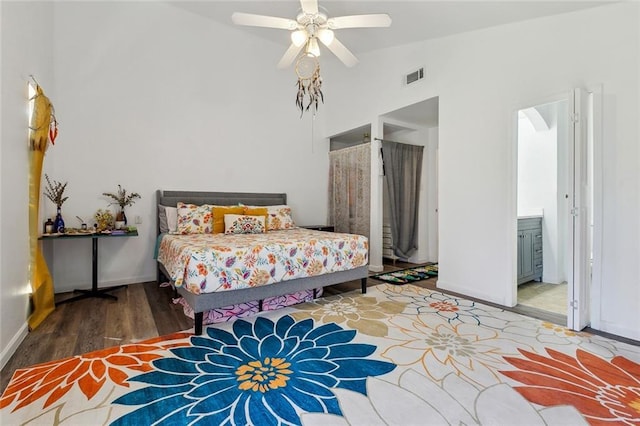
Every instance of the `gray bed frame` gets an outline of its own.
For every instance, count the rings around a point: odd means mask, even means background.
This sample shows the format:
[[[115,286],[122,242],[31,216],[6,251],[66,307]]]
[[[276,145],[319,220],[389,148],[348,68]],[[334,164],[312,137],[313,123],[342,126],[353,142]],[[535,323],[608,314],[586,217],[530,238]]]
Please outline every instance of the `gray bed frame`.
[[[160,283],[163,276],[172,283],[173,289],[185,299],[194,312],[194,332],[197,336],[202,334],[203,326],[203,313],[209,310],[252,301],[259,301],[259,307],[262,311],[262,300],[269,297],[280,296],[304,290],[314,289],[360,279],[362,294],[366,293],[368,270],[367,265],[350,270],[337,272],[311,277],[300,278],[252,288],[200,294],[194,294],[181,287],[175,287],[163,265],[158,261],[158,282]],[[200,205],[204,204],[233,205],[240,203],[248,205],[257,205],[261,206],[286,204],[286,193],[241,193],[186,191],[174,191],[156,190],[157,205],[176,207],[178,202]],[[160,234],[159,219],[156,232]]]

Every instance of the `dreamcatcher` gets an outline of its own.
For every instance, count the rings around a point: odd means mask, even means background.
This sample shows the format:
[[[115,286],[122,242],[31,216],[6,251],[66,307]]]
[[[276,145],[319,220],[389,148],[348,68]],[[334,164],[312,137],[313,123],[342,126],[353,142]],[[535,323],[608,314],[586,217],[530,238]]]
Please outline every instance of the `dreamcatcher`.
[[[318,109],[319,101],[324,102],[323,94],[321,90],[322,83],[322,79],[320,75],[320,71],[319,62],[316,56],[308,52],[299,56],[296,62],[295,69],[298,79],[297,84],[298,90],[296,98],[296,106],[301,110],[301,116],[313,106],[313,110],[314,116]]]

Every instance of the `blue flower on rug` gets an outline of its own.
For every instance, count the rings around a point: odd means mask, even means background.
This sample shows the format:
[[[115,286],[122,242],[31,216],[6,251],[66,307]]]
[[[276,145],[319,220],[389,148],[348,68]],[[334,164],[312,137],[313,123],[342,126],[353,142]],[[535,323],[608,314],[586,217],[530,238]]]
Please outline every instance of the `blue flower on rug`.
[[[356,330],[346,330],[333,323],[315,326],[312,318],[297,322],[288,314],[275,322],[262,317],[256,319],[254,323],[239,319],[234,322],[230,332],[211,327],[206,330],[207,336],[193,336],[189,347],[174,348],[170,350],[174,357],[153,360],[154,370],[129,379],[149,385],[119,397],[114,403],[126,405],[141,405],[141,407],[116,420],[114,425],[163,423],[168,424],[221,424],[300,425],[300,412],[341,414],[338,402],[331,389],[340,387],[366,395],[366,377],[386,374],[397,366],[388,362],[366,358],[376,350],[375,345],[351,343],[356,335]]]

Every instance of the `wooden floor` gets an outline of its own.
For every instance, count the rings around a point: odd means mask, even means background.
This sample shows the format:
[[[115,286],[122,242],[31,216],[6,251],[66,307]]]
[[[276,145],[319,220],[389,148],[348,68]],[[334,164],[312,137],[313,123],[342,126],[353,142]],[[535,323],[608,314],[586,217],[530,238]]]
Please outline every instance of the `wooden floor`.
[[[172,303],[173,291],[168,287],[159,287],[156,281],[130,285],[112,292],[119,300],[91,298],[60,305],[56,309],[37,329],[29,333],[5,366],[0,372],[0,392],[3,392],[15,370],[39,363],[60,359],[105,348],[147,339],[193,328],[193,322],[184,315],[181,306]],[[325,296],[360,289],[360,280],[325,288]],[[428,279],[414,284],[435,291],[436,279]],[[385,265],[385,271],[401,269],[415,265],[397,262],[393,265]],[[555,322],[553,317],[535,311],[523,313],[545,320]],[[368,286],[382,284],[377,280],[369,278]],[[70,294],[56,295],[56,300],[71,296]]]

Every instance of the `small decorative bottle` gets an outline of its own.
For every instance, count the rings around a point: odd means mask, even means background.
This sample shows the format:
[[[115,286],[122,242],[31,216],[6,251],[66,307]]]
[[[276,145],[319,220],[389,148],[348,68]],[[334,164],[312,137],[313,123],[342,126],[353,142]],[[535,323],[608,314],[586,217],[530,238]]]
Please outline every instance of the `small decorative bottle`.
[[[47,218],[47,219],[44,225],[44,232],[45,234],[49,234],[53,233],[54,229],[54,222],[50,219],[52,218]]]
[[[61,214],[61,209],[59,206],[57,209],[57,214],[54,223],[54,228],[55,232],[60,233],[64,233],[65,225],[64,221]]]

